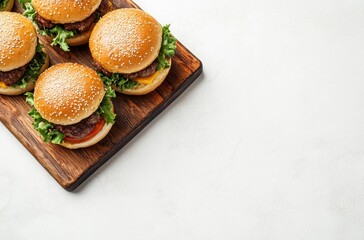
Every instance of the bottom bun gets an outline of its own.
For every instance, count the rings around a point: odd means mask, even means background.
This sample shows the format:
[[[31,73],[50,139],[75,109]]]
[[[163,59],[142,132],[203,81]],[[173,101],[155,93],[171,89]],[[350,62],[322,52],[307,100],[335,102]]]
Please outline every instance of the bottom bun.
[[[0,11],[11,11],[13,7],[14,3],[14,0],[9,0],[5,7],[4,8],[0,8]]]
[[[153,91],[158,87],[160,86],[167,76],[171,68],[170,66],[169,68],[160,70],[157,72],[159,72],[151,84],[137,84],[134,88],[123,90],[125,91],[120,91],[120,89],[113,87],[115,90],[115,91],[128,95],[144,95],[149,93]],[[169,64],[171,67],[172,62],[170,58],[169,60]]]
[[[76,149],[89,147],[97,143],[103,139],[109,132],[111,129],[113,125],[114,124],[109,124],[105,123],[105,124],[99,133],[95,136],[89,140],[81,143],[72,143],[64,141],[64,142],[60,144],[62,146],[71,149]]]
[[[92,31],[95,26],[95,24],[93,24],[87,32],[81,33],[80,33],[74,37],[70,38],[69,37],[66,41],[69,46],[77,46],[85,44],[87,44],[89,41],[90,36]]]
[[[36,79],[29,81],[27,86],[24,88],[17,87],[13,88],[14,87],[1,88],[0,86],[0,94],[12,96],[19,95],[29,91],[33,90],[35,85]],[[44,48],[44,52],[46,53],[46,58],[45,63],[40,70],[39,73],[40,74],[46,70],[49,66],[49,57],[47,52]]]

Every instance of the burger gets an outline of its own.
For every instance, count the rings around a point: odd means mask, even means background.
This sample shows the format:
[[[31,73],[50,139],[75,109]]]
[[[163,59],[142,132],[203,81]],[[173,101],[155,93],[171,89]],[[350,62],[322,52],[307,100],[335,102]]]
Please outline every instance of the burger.
[[[142,10],[129,8],[123,8],[107,13],[96,25],[91,35],[89,45],[94,61],[95,67],[104,81],[106,85],[111,85],[117,91],[125,94],[134,95],[144,95],[156,89],[164,80],[168,74],[171,67],[172,59],[175,53],[176,47],[176,39],[172,36],[168,25],[162,27],[154,18]]]
[[[49,63],[48,56],[45,48],[38,40],[36,30],[31,21],[20,14],[9,12],[0,12],[0,94],[9,95],[18,95],[33,89],[35,82],[40,74],[48,67]]]
[[[11,11],[12,8],[14,4],[14,0],[0,0],[0,11]]]
[[[116,117],[111,99],[115,96],[115,92],[109,87],[105,88],[101,79],[95,71],[85,66],[74,63],[64,63],[55,65],[46,70],[39,78],[37,82],[33,93],[26,93],[26,101],[34,108],[28,113],[34,120],[33,127],[40,135],[45,142],[57,144],[72,149],[84,148],[95,144],[104,138],[113,126]]]
[[[24,15],[32,20],[42,35],[48,36],[53,39],[51,46],[58,45],[63,51],[69,51],[69,46],[75,46],[87,43],[92,30],[96,22],[104,15],[108,12],[112,5],[108,0],[79,0],[75,1],[65,0],[20,0],[24,9]]]

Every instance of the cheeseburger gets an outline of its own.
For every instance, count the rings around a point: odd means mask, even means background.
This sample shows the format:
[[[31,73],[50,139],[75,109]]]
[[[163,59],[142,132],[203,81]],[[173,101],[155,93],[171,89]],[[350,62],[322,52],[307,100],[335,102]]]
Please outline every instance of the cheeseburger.
[[[129,8],[115,10],[108,13],[97,23],[91,35],[89,44],[92,55],[95,62],[95,66],[106,85],[112,85],[115,90],[122,93],[132,95],[144,95],[156,89],[164,80],[168,74],[171,67],[171,61],[176,49],[176,39],[170,34],[169,25],[162,27],[153,17],[141,10]]]
[[[34,120],[33,126],[39,133],[44,141],[62,145],[67,148],[74,149],[88,147],[95,144],[104,138],[110,130],[115,120],[115,116],[111,99],[116,93],[109,87],[105,89],[102,80],[94,70],[79,64],[69,63],[61,64],[55,65],[45,71],[39,78],[35,87],[34,93],[27,93],[27,102],[34,108],[28,113]]]
[[[0,0],[0,11],[11,11],[12,8],[14,4],[14,0]]]
[[[36,32],[36,30],[31,21],[20,14],[9,12],[0,12],[0,94],[11,95],[18,95],[33,89],[36,81],[40,73],[44,71],[49,66],[48,56],[43,45],[39,43]]]
[[[69,46],[75,46],[87,43],[94,25],[112,6],[110,2],[106,0],[24,0],[20,0],[25,10],[23,14],[32,20],[39,30],[41,34],[53,38],[52,45],[59,45],[60,48],[65,51],[69,51]]]

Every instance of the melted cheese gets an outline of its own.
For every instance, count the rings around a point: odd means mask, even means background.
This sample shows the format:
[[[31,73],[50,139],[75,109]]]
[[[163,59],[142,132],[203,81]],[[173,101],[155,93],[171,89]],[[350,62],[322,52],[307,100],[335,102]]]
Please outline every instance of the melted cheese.
[[[3,82],[0,81],[0,88],[5,88],[3,89],[7,88],[7,85]]]
[[[139,78],[135,79],[136,82],[140,84],[148,85],[152,84],[154,80],[159,73],[159,71],[156,71],[155,73],[150,76],[142,78]]]

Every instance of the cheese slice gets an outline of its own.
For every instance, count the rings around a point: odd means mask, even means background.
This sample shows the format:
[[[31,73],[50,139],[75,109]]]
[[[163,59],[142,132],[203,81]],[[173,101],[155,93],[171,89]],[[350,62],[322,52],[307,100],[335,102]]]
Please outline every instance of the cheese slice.
[[[140,84],[148,85],[152,84],[154,80],[159,73],[159,71],[156,71],[155,73],[150,76],[142,78],[139,78],[135,79],[136,82]]]
[[[0,88],[5,88],[3,89],[7,88],[7,85],[3,82],[0,81]]]

